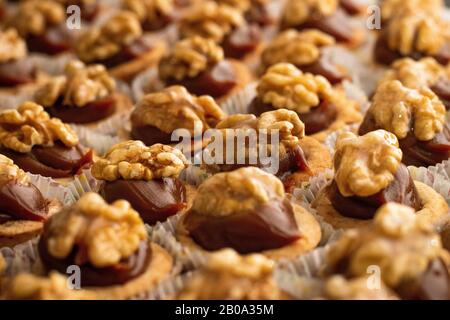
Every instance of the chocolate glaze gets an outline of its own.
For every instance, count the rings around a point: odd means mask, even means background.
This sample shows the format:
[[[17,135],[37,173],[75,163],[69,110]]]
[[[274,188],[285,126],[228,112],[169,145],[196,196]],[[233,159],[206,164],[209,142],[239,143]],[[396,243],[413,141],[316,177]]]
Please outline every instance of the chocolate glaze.
[[[80,124],[90,123],[104,119],[114,114],[117,108],[117,103],[116,99],[114,95],[108,96],[89,103],[82,107],[72,106],[66,105],[62,105],[62,98],[58,99],[54,106],[45,109],[53,117],[58,118],[65,122]]]
[[[29,59],[22,59],[22,60],[3,63],[0,64],[0,87],[12,87],[25,84],[34,82],[36,77],[37,70],[33,62]]]
[[[329,102],[322,100],[318,107],[312,108],[310,112],[306,113],[298,114],[300,118],[305,125],[305,131],[306,135],[311,135],[326,129],[336,120],[337,114],[337,109],[335,105]],[[269,105],[262,102],[259,98],[255,98],[251,103],[249,107],[249,113],[259,116],[263,113],[268,111],[272,111],[275,109]]]
[[[295,27],[295,28],[299,30],[310,29],[317,29],[334,37],[338,42],[351,43],[354,39],[354,29],[349,22],[349,18],[343,10],[338,9],[334,14],[325,17],[321,16],[311,16],[309,20]]]
[[[436,258],[430,262],[425,272],[424,272],[416,279],[402,285],[396,290],[402,299],[417,300],[450,300],[450,276],[446,265],[442,258]]]
[[[142,24],[142,27],[144,31],[151,32],[160,30],[164,28],[174,21],[172,16],[160,15],[156,19],[152,19],[150,22],[147,18]]]
[[[419,60],[426,56],[419,52],[414,52],[410,54],[405,56],[398,52],[390,49],[388,46],[385,33],[381,33],[375,45],[374,52],[374,58],[378,63],[386,65],[390,65],[396,60],[407,57],[411,58],[415,60]],[[434,58],[442,65],[447,65],[450,61],[450,45],[448,42],[436,55],[432,56]]]
[[[439,133],[430,141],[419,141],[415,136],[413,131],[409,132],[406,138],[399,140],[399,144],[403,154],[402,162],[408,166],[410,165],[415,166],[429,166],[434,165],[450,158],[450,128],[445,124],[443,131]],[[364,120],[359,129],[359,134],[361,135],[382,128],[378,128],[371,113],[367,113]]]
[[[81,258],[87,253],[83,253],[83,248],[75,248],[67,258],[63,259],[57,259],[50,255],[47,248],[47,240],[48,232],[46,227],[44,233],[41,238],[38,245],[38,249],[40,257],[44,266],[48,272],[55,270],[63,274],[67,274],[67,268],[71,265],[76,265],[80,268],[81,284],[82,287],[104,287],[123,284],[141,275],[146,271],[151,260],[152,252],[147,240],[141,242],[138,249],[134,254],[111,267],[97,268],[85,261],[77,261],[85,259]]]
[[[173,144],[173,141],[171,139],[171,133],[167,133],[154,126],[150,125],[142,125],[144,126],[135,125],[132,119],[132,124],[131,137],[135,140],[141,140],[145,145],[150,146],[157,143],[168,144]]]
[[[323,57],[320,57],[318,60],[311,64],[307,65],[303,65],[297,66],[299,69],[306,73],[310,73],[316,75],[320,75],[324,77],[333,85],[340,83],[348,77],[341,72],[338,68],[329,61]]]
[[[28,49],[33,52],[38,52],[51,55],[54,55],[71,50],[73,44],[75,40],[73,31],[67,28],[66,24],[62,22],[62,24],[48,28],[44,35],[30,35],[26,37],[26,41]]]
[[[243,58],[247,54],[253,52],[257,47],[261,39],[261,35],[259,27],[255,24],[250,25],[246,24],[232,31],[224,40],[222,44],[222,48],[224,49],[225,56],[228,57],[238,59]]]
[[[417,211],[422,207],[420,198],[417,192],[416,188],[407,168],[402,164],[398,169],[395,175],[394,181],[386,188],[374,195],[367,197],[357,197],[359,196],[344,197],[340,192],[335,181],[327,188],[328,197],[333,207],[337,211],[343,216],[350,218],[365,220],[373,218],[379,207],[388,202],[395,202],[412,207]]]
[[[429,88],[439,97],[439,98],[445,106],[447,111],[448,110],[450,109],[450,80],[446,79],[439,79],[434,85]]]
[[[33,184],[25,185],[13,180],[0,185],[0,212],[14,219],[22,220],[43,221],[47,218],[48,210],[48,202],[37,188]]]
[[[147,39],[141,37],[129,45],[124,47],[116,54],[106,59],[102,60],[96,61],[96,63],[103,64],[108,68],[113,68],[117,66],[131,61],[139,58],[148,52],[152,50],[153,46]]]
[[[191,93],[197,95],[209,95],[215,98],[223,96],[229,92],[237,84],[237,76],[233,67],[230,62],[226,60],[222,60],[194,78],[186,78],[181,81],[177,81],[173,79],[169,79],[166,83],[167,86],[174,85],[183,85]]]
[[[71,148],[67,147],[60,142],[56,142],[53,147],[49,147],[35,146],[30,153],[21,153],[5,148],[0,149],[0,153],[12,159],[16,165],[25,171],[32,173],[54,178],[63,178],[72,176],[78,173],[83,168],[91,164],[93,155],[91,150],[87,151],[80,145]]]
[[[184,185],[178,178],[164,178],[162,179],[148,181],[134,180],[117,180],[112,182],[106,181],[101,188],[100,193],[107,202],[111,203],[117,200],[124,199],[128,201],[132,206],[138,212],[145,223],[152,225],[158,222],[163,222],[169,217],[176,214],[186,207],[186,190]]]
[[[294,214],[294,210],[290,202],[286,199],[282,200],[273,200],[265,204],[257,206],[252,212],[241,212],[230,216],[218,217],[203,216],[193,211],[188,212],[184,224],[190,235],[196,243],[206,250],[218,250],[223,248],[230,247],[242,254],[280,248],[290,244],[301,238],[301,237]]]

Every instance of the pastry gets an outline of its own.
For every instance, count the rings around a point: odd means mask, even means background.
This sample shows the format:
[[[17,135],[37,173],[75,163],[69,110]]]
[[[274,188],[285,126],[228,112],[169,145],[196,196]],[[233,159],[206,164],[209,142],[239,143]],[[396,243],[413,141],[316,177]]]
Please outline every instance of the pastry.
[[[71,178],[82,169],[91,165],[93,155],[91,150],[87,150],[80,144],[77,136],[71,127],[60,120],[56,118],[52,118],[45,112],[43,107],[32,102],[25,102],[16,109],[8,109],[0,112],[0,153],[12,159],[16,165],[25,171],[32,173],[54,178]]]
[[[440,10],[428,10],[418,11],[416,7],[409,10],[403,10],[391,18],[378,35],[373,54],[376,62],[383,65],[389,65],[396,60],[402,58],[409,57],[416,60],[426,57],[434,57],[440,64],[447,65],[450,61],[450,47],[449,38],[447,34],[448,24],[445,20],[440,17]]]
[[[321,238],[321,229],[319,224],[311,213],[302,207],[290,202],[285,193],[282,183],[278,178],[255,167],[246,167],[231,172],[219,173],[209,178],[199,186],[191,208],[186,214],[182,216],[176,228],[176,237],[183,245],[192,250],[198,250],[205,254],[229,247],[242,254],[260,253],[272,259],[293,259],[311,250],[317,246]]]
[[[258,24],[252,23],[247,23],[242,12],[237,7],[208,0],[191,7],[182,17],[179,24],[179,32],[181,38],[189,38],[197,36],[212,40],[222,47],[226,57],[240,60],[252,57],[261,50],[262,40],[261,28]]]
[[[18,244],[29,240],[39,235],[42,231],[44,221],[48,219],[54,212],[59,210],[61,205],[56,199],[46,199],[41,193],[37,187],[30,182],[30,179],[23,170],[16,166],[12,160],[0,154],[0,247],[12,247]]]
[[[171,216],[183,211],[187,207],[188,197],[187,188],[182,181],[178,179],[179,174],[187,165],[187,161],[182,152],[167,145],[157,144],[147,147],[140,141],[126,141],[115,145],[106,153],[105,157],[96,160],[91,169],[92,175],[97,179],[103,181],[100,188],[99,192],[108,203],[122,199],[127,200],[140,215],[144,222],[151,225],[164,221]]]
[[[212,155],[211,161],[203,161],[202,166],[209,172],[214,173],[231,171],[241,167],[250,166],[255,166],[276,175],[281,178],[284,183],[285,189],[289,192],[303,182],[308,181],[310,177],[319,173],[331,167],[331,157],[327,148],[315,139],[304,135],[305,127],[295,112],[285,109],[279,109],[261,114],[258,118],[251,114],[237,114],[229,116],[217,124],[216,128],[218,131],[214,135],[210,144],[204,150]],[[218,147],[224,152],[219,152]]]
[[[222,110],[210,96],[196,96],[192,95],[182,86],[175,85],[166,88],[159,92],[149,94],[139,101],[131,115],[131,138],[142,141],[149,146],[157,143],[168,144],[178,144],[185,154],[188,155],[202,149],[207,140],[203,138],[203,133],[208,129],[213,127],[226,116]],[[188,142],[179,141],[180,138],[186,138]],[[184,137],[185,133],[189,137]]]
[[[27,0],[20,3],[16,13],[11,18],[8,25],[16,29],[21,37],[25,39],[29,51],[52,55],[63,53],[71,50],[76,39],[76,33],[67,27],[66,22],[66,14],[64,6],[56,1],[48,0]]]
[[[278,63],[269,68],[265,74],[261,77],[257,86],[257,95],[248,108],[249,112],[258,115],[267,111],[284,108],[295,111],[305,125],[306,134],[322,142],[331,132],[341,129],[347,125],[360,123],[362,117],[357,103],[347,98],[343,88],[333,88],[329,82],[323,76],[315,76],[309,73],[304,73],[291,64],[287,63]]]
[[[450,277],[449,273],[450,261],[450,256],[443,248],[438,234],[434,232],[432,226],[421,220],[419,214],[415,214],[412,208],[394,203],[389,203],[382,206],[377,212],[372,223],[368,228],[347,230],[339,240],[332,244],[325,259],[325,267],[321,273],[324,278],[336,274],[350,281],[361,277],[372,284],[372,291],[378,290],[380,285],[386,286],[402,299],[425,300],[450,300]]]
[[[343,133],[338,137],[334,159],[335,176],[331,183],[320,190],[312,204],[319,214],[327,222],[336,228],[348,228],[361,227],[369,225],[379,207],[388,202],[396,202],[413,208],[416,212],[417,216],[438,228],[442,227],[448,217],[449,208],[444,198],[430,187],[418,181],[413,181],[406,166],[402,162],[402,153],[395,135],[383,130],[376,130],[359,137],[350,132]]]
[[[407,165],[419,166],[432,166],[450,158],[450,129],[446,123],[445,106],[432,90],[426,87],[415,89],[408,88],[398,80],[388,80],[381,83],[376,90],[372,103],[359,129],[361,135],[377,129],[384,129],[396,135],[403,153],[403,163]]]
[[[262,53],[261,58],[262,65],[264,70],[275,64],[283,62],[293,64],[303,72],[323,76],[333,85],[340,83],[347,77],[346,71],[342,66],[338,66],[334,64],[326,57],[321,52],[322,48],[334,45],[335,41],[333,37],[318,30],[311,29],[298,32],[294,29],[289,29],[277,35],[266,47]]]
[[[221,101],[243,89],[252,79],[252,75],[246,65],[234,59],[225,59],[223,49],[212,40],[195,36],[180,41],[176,44],[172,51],[159,62],[158,73],[159,79],[165,86],[176,85],[182,85],[191,93],[197,95],[209,95]]]
[[[48,113],[53,117],[59,118],[64,122],[89,125],[91,127],[95,127],[99,121],[104,120],[118,113],[123,113],[127,111],[131,111],[132,106],[132,102],[130,98],[124,94],[117,91],[116,82],[108,73],[107,69],[102,65],[92,65],[86,66],[80,61],[73,60],[66,65],[65,71],[64,75],[54,76],[43,83],[36,91],[34,95],[34,101],[43,106]]]
[[[85,63],[94,64],[96,63],[105,65],[111,75],[116,78],[126,81],[131,81],[135,75],[144,70],[151,67],[158,61],[165,50],[165,43],[161,40],[150,39],[143,36],[143,31],[138,18],[134,13],[127,11],[119,11],[109,19],[100,25],[93,26],[81,34],[75,47],[75,51],[79,59]]]
[[[242,256],[232,249],[223,249],[210,255],[206,264],[192,274],[186,281],[182,289],[176,295],[176,299],[181,300],[284,300],[290,298],[289,294],[285,293],[277,284],[274,278],[275,265],[273,261],[260,254],[251,254],[246,256]]]
[[[380,82],[388,80],[398,80],[406,87],[413,89],[419,89],[422,87],[426,87],[435,93],[445,106],[448,111],[450,108],[450,69],[441,65],[433,58],[427,57],[416,61],[410,58],[405,58],[395,61]]]
[[[286,4],[282,15],[281,24],[282,29],[294,28],[298,30],[311,29],[317,29],[334,37],[336,41],[351,47],[355,47],[360,45],[364,38],[363,30],[354,26],[350,21],[350,17],[343,9],[339,8],[339,0],[308,0],[302,1],[288,0]]]
[[[114,300],[119,299],[129,299],[150,291],[170,274],[173,264],[171,256],[159,246],[149,241],[144,224],[138,214],[127,201],[120,200],[109,205],[98,195],[94,193],[86,193],[76,204],[65,208],[50,218],[45,225],[44,231],[37,246],[42,263],[43,274],[47,274],[53,271],[65,274],[68,266],[75,265],[80,268],[80,280],[81,290],[100,299]]]

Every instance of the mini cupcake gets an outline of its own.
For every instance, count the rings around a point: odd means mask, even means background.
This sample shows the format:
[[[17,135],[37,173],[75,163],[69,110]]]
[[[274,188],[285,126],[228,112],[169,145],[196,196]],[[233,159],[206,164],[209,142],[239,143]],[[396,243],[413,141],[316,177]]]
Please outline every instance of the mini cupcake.
[[[119,299],[129,299],[152,290],[158,283],[166,278],[172,272],[173,262],[169,254],[159,246],[150,242],[144,225],[138,213],[132,209],[128,201],[120,200],[109,205],[98,195],[94,193],[87,193],[77,203],[64,209],[50,218],[45,225],[44,230],[38,245],[38,249],[42,264],[43,274],[50,274],[53,270],[65,275],[68,267],[74,265],[80,268],[80,278],[81,292],[91,295],[96,299],[114,300]]]
[[[374,58],[377,63],[384,65],[389,65],[398,59],[409,57],[416,60],[426,57],[434,57],[440,64],[447,65],[450,61],[450,47],[448,33],[448,23],[440,17],[441,10],[431,11],[427,10],[423,11],[419,11],[415,8],[410,10],[405,10],[398,14],[393,16],[378,35],[378,38],[374,48]]]
[[[406,87],[413,89],[419,89],[422,87],[428,88],[435,93],[445,106],[448,111],[450,108],[450,69],[439,64],[434,58],[428,57],[416,61],[410,58],[404,58],[396,61],[392,64],[391,69],[387,71],[384,77],[380,82],[388,80],[398,80]]]
[[[43,107],[32,102],[25,102],[16,109],[10,109],[0,112],[0,153],[12,159],[18,167],[26,171],[31,173],[54,178],[71,178],[83,168],[90,166],[93,155],[91,150],[87,150],[80,144],[77,136],[70,126],[64,123],[59,119],[50,117],[48,113],[45,112]]]
[[[194,272],[192,276],[187,279],[182,289],[176,295],[176,299],[181,300],[284,300],[292,298],[278,286],[274,278],[275,266],[273,261],[260,254],[253,254],[246,256],[242,256],[231,249],[224,249],[212,254],[211,254],[206,264],[199,270]]]
[[[407,165],[419,166],[432,166],[450,158],[450,129],[446,123],[445,106],[430,89],[423,87],[416,90],[408,88],[397,80],[389,80],[380,84],[375,93],[372,104],[365,116],[364,120],[359,129],[361,135],[377,129],[384,129],[396,135],[403,153],[403,163]]]
[[[180,173],[187,165],[187,161],[181,151],[165,145],[157,144],[147,147],[141,141],[126,141],[113,146],[105,156],[94,163],[91,170],[92,174],[96,179],[104,181],[101,185],[99,192],[108,203],[122,199],[127,200],[140,215],[144,222],[151,225],[164,221],[171,216],[183,211],[187,207],[188,195],[187,187],[178,178]]]
[[[363,30],[356,27],[351,23],[351,17],[343,10],[339,6],[338,0],[309,0],[303,1],[289,0],[286,4],[282,17],[281,24],[281,29],[294,28],[298,30],[311,29],[317,29],[332,36],[337,42],[345,44],[351,47],[355,47],[360,45],[364,38]]]
[[[421,219],[439,228],[446,222],[449,208],[444,198],[431,188],[421,182],[413,181],[406,166],[402,164],[402,153],[395,135],[383,130],[376,130],[359,137],[349,132],[343,133],[338,137],[334,159],[335,176],[331,183],[320,190],[312,205],[323,219],[336,228],[350,228],[366,226],[370,224],[378,208],[388,202],[395,202],[411,207]]]
[[[130,99],[124,94],[117,92],[116,86],[116,82],[108,73],[107,69],[102,65],[91,65],[87,66],[79,61],[73,60],[66,65],[65,71],[64,75],[56,76],[44,82],[34,94],[34,101],[43,106],[48,113],[53,117],[59,118],[64,122],[89,125],[91,127],[96,126],[99,121],[107,119],[115,114],[131,111],[132,103]]]
[[[310,177],[319,173],[331,167],[331,157],[327,148],[315,139],[304,135],[305,127],[295,112],[285,109],[265,112],[259,117],[249,114],[238,114],[232,115],[219,122],[216,127],[219,131],[215,134],[210,144],[205,148],[205,152],[212,154],[212,162],[203,162],[203,167],[209,172],[214,173],[231,171],[241,167],[255,166],[276,175],[281,178],[284,183],[285,189],[289,192],[303,182],[308,181]],[[215,140],[220,137],[223,144]],[[221,148],[224,152],[218,152],[217,147]],[[227,145],[232,141],[233,145]],[[228,151],[232,151],[231,157]],[[272,138],[276,135],[276,140]],[[272,161],[267,161],[269,157]]]
[[[266,73],[261,77],[257,87],[257,96],[251,103],[249,107],[249,112],[258,115],[271,110],[284,108],[295,111],[304,123],[307,135],[322,141],[332,132],[341,129],[347,125],[359,123],[362,117],[357,103],[347,98],[343,88],[333,88],[329,82],[323,76],[315,76],[309,73],[304,73],[291,64],[287,63],[278,63],[268,69]]]
[[[240,10],[234,7],[212,1],[206,1],[193,6],[184,14],[179,24],[179,32],[181,38],[189,38],[198,36],[215,41],[219,45],[223,48],[225,56],[229,58],[240,59],[248,58],[252,57],[260,51],[262,42],[261,28],[256,24],[250,24],[245,21],[243,14]]]
[[[208,129],[213,127],[226,116],[222,110],[210,96],[197,96],[191,95],[183,86],[172,86],[166,88],[160,92],[148,94],[139,102],[131,115],[131,138],[142,141],[149,146],[157,143],[168,144],[178,144],[179,140],[176,136],[172,138],[172,134],[178,130],[182,130],[189,134],[188,146],[182,140],[179,146],[187,149],[182,151],[188,155],[201,149],[207,141],[203,137],[203,133]]]
[[[173,22],[175,17],[176,8],[174,0],[122,0],[122,9],[130,11],[135,13],[138,17],[144,32],[153,32],[162,30]]]
[[[347,230],[339,240],[332,244],[325,258],[325,267],[322,272],[323,279],[336,274],[347,281],[359,278],[365,279],[367,284],[372,284],[371,291],[376,291],[385,286],[396,294],[401,299],[428,300],[450,300],[450,277],[449,273],[450,261],[449,254],[443,248],[438,234],[434,232],[432,227],[421,219],[419,214],[415,214],[412,208],[394,203],[388,203],[380,208],[375,215],[373,223],[369,228]],[[376,281],[374,268],[379,270],[375,273],[381,278]],[[336,285],[334,289],[340,289]]]
[[[175,46],[172,51],[159,62],[158,75],[159,79],[164,86],[175,85],[182,85],[191,93],[197,95],[209,95],[220,100],[222,100],[238,92],[246,86],[252,79],[252,75],[247,67],[239,61],[231,59],[225,59],[223,49],[212,40],[196,36],[194,37],[179,41]],[[155,90],[151,88],[153,84],[149,84],[150,89],[146,92]]]
[[[306,30],[299,32],[293,29],[289,29],[281,33],[269,43],[262,53],[261,58],[262,66],[264,70],[278,63],[284,62],[293,64],[303,72],[323,76],[333,85],[340,83],[346,78],[346,71],[342,66],[338,66],[334,64],[322,54],[321,50],[325,47],[331,46],[335,44],[334,38],[318,30]]]
[[[113,77],[126,81],[130,81],[136,74],[144,70],[153,66],[159,59],[165,50],[165,43],[161,40],[150,39],[143,37],[143,31],[138,18],[134,13],[126,11],[120,11],[102,24],[98,26],[94,26],[85,31],[80,37],[75,47],[76,53],[79,59],[86,63],[92,64],[96,63],[105,65]]]
[[[276,23],[277,17],[273,13],[273,9],[270,5],[275,1],[271,0],[214,0],[218,3],[228,5],[242,12],[243,15],[246,21],[251,24],[254,23],[264,27],[272,25]]]
[[[192,207],[180,220],[176,229],[176,238],[189,249],[207,253],[229,247],[242,254],[260,253],[272,259],[290,259],[301,255],[311,250],[317,246],[321,238],[321,227],[312,214],[302,207],[292,203],[287,198],[281,181],[274,176],[254,167],[246,167],[230,172],[216,174],[200,185],[194,199]]]
[[[76,35],[74,31],[68,28],[66,24],[66,14],[64,6],[56,1],[46,0],[30,0],[28,1],[22,1],[19,5],[16,13],[12,16],[8,25],[16,29],[25,40],[29,51],[52,55],[60,54],[71,50],[74,43]]]
[[[16,166],[12,160],[0,154],[0,247],[11,247],[23,242],[27,241],[39,235],[42,231],[44,222],[51,214],[60,209],[61,204],[56,199],[46,199],[41,193],[37,187],[31,183],[29,178],[23,170]]]

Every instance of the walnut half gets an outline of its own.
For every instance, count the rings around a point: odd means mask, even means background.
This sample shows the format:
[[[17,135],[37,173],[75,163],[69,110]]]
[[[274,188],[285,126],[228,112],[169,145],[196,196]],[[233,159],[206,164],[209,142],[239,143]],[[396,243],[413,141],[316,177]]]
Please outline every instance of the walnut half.
[[[113,181],[118,179],[135,180],[149,180],[167,177],[177,177],[187,164],[187,160],[181,151],[172,147],[160,144],[156,144],[149,147],[145,146],[141,141],[125,141],[113,146],[105,156],[105,158],[97,160],[92,167],[92,173],[95,178],[101,180]]]
[[[16,61],[21,59],[25,57],[27,53],[27,50],[25,42],[22,38],[21,39],[15,29],[8,29],[0,32],[0,63],[5,63],[11,61]]]
[[[8,182],[12,180],[16,181],[22,184],[28,184],[29,182],[29,178],[25,172],[16,165],[14,163],[11,159],[1,154],[0,155],[0,185],[4,182]]]

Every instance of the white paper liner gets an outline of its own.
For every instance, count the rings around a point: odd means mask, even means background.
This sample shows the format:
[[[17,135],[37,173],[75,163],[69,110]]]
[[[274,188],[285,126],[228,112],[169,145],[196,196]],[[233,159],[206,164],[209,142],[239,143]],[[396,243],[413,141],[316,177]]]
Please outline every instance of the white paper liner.
[[[248,108],[253,99],[256,97],[256,92],[257,82],[252,82],[244,87],[244,88],[235,94],[234,94],[221,103],[221,107],[224,112],[229,115],[241,113],[248,113]]]
[[[61,75],[64,71],[67,64],[69,61],[76,59],[75,55],[71,53],[63,53],[58,55],[52,56],[47,55],[38,53],[31,53],[30,58],[36,66],[38,70],[42,71],[50,75]]]
[[[6,271],[5,275],[8,277],[12,277],[20,273],[25,272],[31,272],[36,262],[40,258],[38,257],[37,248],[38,238],[33,239],[13,247],[6,247],[0,248],[0,252],[5,259],[6,263]]]
[[[135,101],[140,101],[146,94],[160,90],[164,88],[164,85],[160,81],[158,77],[158,69],[155,67],[144,71],[136,76],[131,85],[131,90]]]
[[[450,167],[450,162],[447,160],[440,164],[426,168],[424,167],[419,167],[409,166],[408,169],[413,180],[421,182],[429,186],[441,195],[447,202],[450,206],[450,180],[448,176],[448,171]]]
[[[92,129],[87,127],[76,125],[71,125],[71,126],[77,134],[80,142],[84,146],[93,149],[96,153],[101,156],[105,154],[112,146],[120,142],[121,138],[116,136],[112,136],[107,134],[101,134],[103,133],[93,131]]]
[[[19,89],[16,93],[12,93],[5,91],[0,91],[0,110],[11,109],[16,108],[24,102],[32,100],[37,86],[27,87],[26,85],[23,89]]]
[[[84,169],[82,173],[74,177],[73,181],[67,184],[67,188],[69,189],[70,193],[74,200],[74,201],[78,201],[85,193],[92,192],[97,192],[100,182],[93,177],[91,173],[90,169]]]
[[[328,149],[332,157],[334,155],[335,151],[336,142],[339,135],[344,132],[350,132],[348,131],[354,132],[358,129],[359,125],[360,124],[351,124],[353,125],[349,125],[345,126],[339,130],[333,132],[328,135],[325,139],[323,143]]]
[[[29,173],[27,173],[28,177],[30,178],[30,182],[38,188],[44,198],[49,199],[56,199],[64,206],[70,205],[70,204],[74,203],[74,199],[70,191],[67,187],[62,185],[51,178]]]
[[[368,98],[366,94],[355,82],[350,82],[352,81],[345,80],[342,84],[344,90],[346,95],[349,99],[357,102],[360,108],[361,113],[364,115],[367,111],[370,106],[370,104]]]

